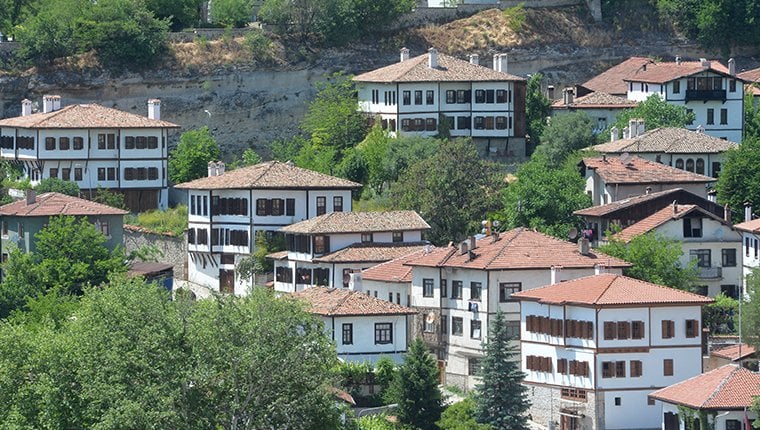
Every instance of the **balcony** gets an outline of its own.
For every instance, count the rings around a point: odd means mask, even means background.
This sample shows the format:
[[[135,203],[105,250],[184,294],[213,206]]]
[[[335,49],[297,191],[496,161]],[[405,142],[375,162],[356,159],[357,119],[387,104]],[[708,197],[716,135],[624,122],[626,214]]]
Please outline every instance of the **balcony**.
[[[726,91],[722,89],[718,89],[716,90],[686,90],[686,101],[705,101],[716,100],[724,102],[726,101]]]
[[[697,275],[699,279],[722,279],[722,267],[697,267]]]

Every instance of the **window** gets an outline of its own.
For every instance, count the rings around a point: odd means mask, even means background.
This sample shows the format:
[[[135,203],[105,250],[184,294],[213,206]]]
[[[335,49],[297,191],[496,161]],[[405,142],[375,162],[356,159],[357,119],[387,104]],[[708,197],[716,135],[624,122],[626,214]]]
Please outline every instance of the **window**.
[[[285,200],[276,198],[271,200],[271,215],[276,216],[280,216],[284,214],[284,201]]]
[[[441,279],[440,282],[440,293],[441,297],[447,297],[447,279]]]
[[[683,233],[684,237],[689,238],[697,238],[702,237],[702,218],[683,218]]]
[[[458,281],[454,280],[456,281],[452,281],[452,291],[451,298],[456,299],[461,299],[462,297],[463,284],[462,281]]]
[[[156,136],[148,136],[147,139],[147,143],[148,149],[157,149],[158,147],[158,140]]]
[[[663,375],[666,376],[673,376],[674,373],[673,368],[673,359],[664,359],[663,362]]]
[[[321,286],[328,286],[330,283],[330,273],[328,268],[315,268],[313,271],[313,284]]]
[[[696,166],[695,173],[700,174],[705,174],[705,163],[703,159],[700,158],[696,160]]]
[[[429,105],[433,105],[434,103],[434,91],[432,90],[427,90],[426,93],[426,104]]]
[[[740,290],[738,286],[729,284],[727,285],[721,285],[721,293],[728,297],[730,297],[734,299],[739,299],[740,295]]]
[[[641,377],[642,375],[642,362],[639,360],[631,360],[630,363],[630,376],[633,377]]]
[[[687,338],[693,338],[698,336],[699,334],[699,324],[698,320],[689,319],[691,320],[686,320],[686,333],[685,333]]]
[[[465,116],[460,116],[458,117],[457,118],[457,127],[455,127],[459,130],[470,129],[471,127],[471,117]]]
[[[674,323],[674,321],[670,320],[662,320],[662,338],[665,339],[673,338],[675,334]]]
[[[401,130],[404,131],[412,131],[412,125],[411,119],[402,119],[401,122]]]
[[[387,344],[392,343],[392,323],[375,323],[375,344]]]
[[[436,131],[437,129],[437,120],[434,118],[428,118],[426,119],[425,120],[425,131]]]
[[[736,92],[736,81],[735,79],[731,79],[730,81],[729,79],[729,92]]]
[[[313,239],[314,243],[314,254],[323,254],[329,252],[329,237],[322,235],[315,235]]]
[[[680,158],[676,160],[675,165],[676,168],[679,169],[683,170],[684,168],[684,163],[683,159],[680,159]]]
[[[18,231],[18,235],[20,238],[24,238],[24,224],[20,222],[19,222],[17,226]]]
[[[341,196],[334,196],[333,199],[333,211],[336,212],[342,212],[343,210],[343,197]]]
[[[561,398],[569,400],[583,401],[585,402],[587,398],[587,394],[586,390],[581,389],[567,388],[561,388]]]
[[[69,181],[70,179],[71,168],[62,168],[61,171],[62,172],[61,179],[64,180]]]
[[[452,335],[458,336],[462,336],[463,332],[463,318],[461,317],[452,317]]]
[[[511,339],[519,340],[520,336],[520,321],[506,321],[506,330],[507,336]]]
[[[631,329],[632,334],[631,338],[634,339],[643,339],[645,331],[644,330],[644,322],[642,321],[634,321],[631,323],[632,331]]]
[[[107,221],[99,221],[99,219],[96,223],[96,227],[104,236],[109,237],[110,237],[110,233],[109,224]]]
[[[494,102],[494,95],[495,91],[492,89],[488,90],[486,90],[486,103],[493,104]]]
[[[481,300],[482,288],[482,284],[479,282],[471,282],[470,291],[471,295],[470,300],[474,300],[479,301]]]
[[[485,118],[482,116],[478,116],[474,117],[474,129],[479,130],[481,130],[485,128]]]
[[[434,279],[429,278],[425,278],[424,280],[423,278],[423,297],[433,297],[434,295]]]
[[[69,150],[70,148],[70,141],[69,137],[60,137],[59,140],[59,149],[62,150]]]
[[[608,321],[604,322],[604,339],[607,340],[613,340],[616,338],[617,330],[617,326],[615,322],[611,322]]]
[[[568,372],[567,359],[557,359],[557,373],[562,374],[568,374]]]
[[[738,420],[726,420],[725,423],[725,430],[742,430],[742,426],[740,421]]]
[[[615,373],[614,363],[616,362],[606,361],[602,363],[602,378],[610,378],[615,377],[614,371]]]
[[[58,176],[58,168],[51,168],[49,172],[49,177],[53,178],[57,178]]]
[[[475,376],[479,374],[481,367],[481,363],[479,358],[471,357],[469,358],[468,359],[468,375],[473,376]]]
[[[97,169],[97,177],[99,181],[105,181],[106,179],[106,169],[101,167]]]
[[[615,396],[614,401],[615,406],[621,406],[621,397],[616,397]]]
[[[722,267],[736,267],[736,249],[722,249],[721,251],[722,263]]]
[[[485,90],[475,90],[475,103],[485,103]]]
[[[499,296],[500,302],[507,302],[511,300],[511,295],[520,291],[521,291],[521,283],[517,282],[505,282],[499,284]]]
[[[135,137],[133,136],[125,136],[125,148],[126,150],[130,150],[135,148]]]
[[[713,125],[714,123],[714,109],[712,108],[708,108],[707,111],[707,119],[706,123],[709,125]]]
[[[417,105],[422,105],[423,103],[422,94],[422,90],[415,90],[414,95],[414,104]]]
[[[402,92],[402,104],[405,105],[410,105],[411,103],[411,91],[407,90],[406,90]]]
[[[470,98],[469,91],[463,90],[457,90],[457,103],[460,104],[466,104],[470,102]]]
[[[627,339],[629,338],[630,330],[630,323],[626,321],[619,321],[617,324],[617,338],[620,339]]]
[[[107,168],[107,180],[112,181],[116,180],[116,168]],[[204,197],[204,204],[206,200],[206,197]]]
[[[287,199],[286,200],[286,215],[289,216],[294,216],[295,214],[295,199],[291,198]]]
[[[326,212],[326,197],[322,196],[318,196],[316,199],[316,214],[317,216],[324,215]]]
[[[673,93],[675,94],[679,94],[680,92],[680,82],[679,80],[675,80],[674,82],[673,80]]]
[[[158,168],[154,167],[151,167],[147,169],[148,177],[149,180],[157,180],[158,178]]]
[[[697,249],[695,250],[690,250],[689,255],[690,253],[690,259],[697,262],[697,267],[707,268],[711,267],[711,250],[707,249]]]
[[[495,128],[498,130],[502,130],[507,129],[507,117],[503,116],[496,116],[495,119]]]
[[[481,337],[481,321],[479,320],[471,320],[471,338],[476,339],[480,339]]]
[[[110,133],[106,134],[98,134],[98,149],[115,149],[115,134]]]
[[[647,400],[647,404],[650,406],[654,406],[655,404],[655,399],[648,397]]]
[[[425,129],[425,120],[421,118],[413,119],[414,123],[414,128],[413,126],[414,131],[424,131]]]
[[[371,92],[372,102],[374,104],[378,104],[379,102],[379,90],[375,89],[374,88]]]
[[[45,140],[45,149],[48,150],[55,150],[56,148],[55,142],[55,138],[53,137],[46,137]]]
[[[403,235],[403,231],[396,231],[392,232],[392,242],[397,242],[395,243],[402,242],[403,242],[404,237]]]
[[[257,199],[256,204],[256,215],[259,216],[265,216],[270,214],[270,204],[268,199]],[[214,200],[212,198],[212,206]]]
[[[456,103],[456,92],[453,90],[447,90],[445,94],[446,94],[446,103],[448,104],[452,104]]]
[[[624,361],[618,361],[615,363],[616,373],[616,377],[620,378],[621,377],[625,377],[626,375],[626,362]]]
[[[690,172],[694,172],[694,160],[692,159],[687,159],[685,169],[686,170]]]
[[[361,242],[364,243],[369,243],[373,242],[373,233],[362,233],[361,236]]]
[[[723,108],[720,111],[720,124],[722,125],[726,125],[727,123],[727,109]]]
[[[83,169],[78,167],[74,169],[74,180],[77,181],[82,181],[83,179]]]

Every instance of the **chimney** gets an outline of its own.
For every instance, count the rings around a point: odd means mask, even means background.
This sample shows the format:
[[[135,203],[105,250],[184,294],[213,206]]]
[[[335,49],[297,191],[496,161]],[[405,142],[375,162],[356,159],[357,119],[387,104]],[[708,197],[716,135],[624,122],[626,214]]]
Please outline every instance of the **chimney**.
[[[362,272],[356,273],[349,273],[348,289],[354,291],[363,291],[362,280]]]
[[[677,206],[677,202],[675,199],[672,204],[672,208],[673,212],[674,215],[678,213]]]
[[[504,53],[499,55],[499,61],[500,65],[498,71],[504,73],[508,73],[508,54]]]
[[[400,62],[402,62],[410,59],[410,51],[408,48],[404,47],[400,49]]]
[[[428,64],[429,68],[434,69],[438,67],[438,58],[437,54],[438,54],[436,49],[431,47],[428,51],[429,55],[428,60]]]
[[[622,138],[624,139],[628,139],[631,137],[630,128],[628,127],[624,127],[622,133]]]
[[[479,65],[479,55],[477,54],[472,54],[469,56],[469,60],[470,64]]]
[[[752,219],[752,206],[751,202],[745,202],[744,205],[744,221],[751,221]]]
[[[500,235],[499,232],[493,232],[491,238],[492,236],[492,243],[498,241],[500,239]]]
[[[553,85],[548,85],[547,88],[547,98],[551,99],[549,100],[554,100],[554,91],[555,89]]]
[[[638,136],[638,119],[631,119],[630,118],[628,127],[629,131],[629,138],[634,138]]]
[[[652,187],[651,186],[647,186],[645,190],[645,194],[647,195],[651,194],[652,191]]]
[[[496,71],[501,71],[500,69],[501,65],[500,58],[500,54],[494,54],[493,57],[493,69]]]
[[[677,65],[681,65],[682,59],[680,56],[676,56],[675,58],[675,62]]]
[[[590,247],[588,238],[584,237],[583,237],[578,240],[578,249],[580,254],[585,256],[589,255]]]
[[[60,109],[61,97],[57,95],[43,95],[43,113],[48,113],[56,111]]]
[[[599,263],[594,265],[594,269],[595,275],[599,275],[605,273],[606,273],[606,266],[603,264]]]
[[[614,142],[615,141],[619,139],[619,135],[620,131],[619,130],[617,127],[612,127],[611,131],[610,132],[610,141]]]
[[[701,125],[698,125],[695,131],[698,133],[704,133],[704,126],[700,124]]]
[[[149,99],[148,102],[148,118],[154,120],[161,120],[160,115],[161,101],[158,99]]]
[[[731,211],[728,204],[726,203],[724,206],[724,221],[729,222],[731,221]]]
[[[550,271],[550,284],[553,285],[558,283],[561,282],[561,271],[562,267],[560,266],[551,266]]]
[[[27,205],[35,204],[36,202],[36,192],[34,189],[30,189],[26,191],[26,201]]]
[[[716,190],[712,189],[708,192],[707,197],[708,201],[715,203],[716,203],[716,197],[717,193]]]
[[[469,236],[468,241],[469,239],[469,248],[470,250],[474,250],[477,246],[476,240],[475,236]]]
[[[218,161],[216,167],[217,165],[217,176],[222,175],[225,173],[225,163],[222,161]]]
[[[569,87],[568,88],[564,88],[563,93],[563,101],[565,105],[569,105],[573,103],[574,95],[574,89]]]
[[[728,61],[728,71],[729,75],[734,76],[736,76],[736,71],[735,62],[734,58],[730,58]]]
[[[32,102],[27,99],[23,99],[21,103],[21,116],[27,116],[32,114]]]
[[[211,177],[219,175],[218,174],[217,166],[215,162],[214,161],[210,161],[208,164],[208,177]]]
[[[711,67],[709,66],[711,66],[709,61],[708,60],[704,58],[700,58],[700,63],[702,67],[706,69]]]
[[[637,128],[637,137],[640,136],[642,136],[645,132],[645,121],[643,118],[639,118],[641,119],[638,119]]]
[[[459,245],[459,251],[460,255],[463,255],[468,253],[469,249],[468,245],[468,241],[462,241]]]

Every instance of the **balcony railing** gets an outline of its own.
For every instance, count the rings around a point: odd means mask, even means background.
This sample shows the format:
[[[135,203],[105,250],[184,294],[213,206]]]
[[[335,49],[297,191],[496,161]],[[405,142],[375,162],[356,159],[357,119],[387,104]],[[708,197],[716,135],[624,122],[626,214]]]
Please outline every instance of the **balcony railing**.
[[[698,274],[697,274],[700,279],[718,279],[722,278],[722,267],[698,267]]]
[[[722,101],[726,101],[726,91],[721,89],[717,90],[686,90],[686,100],[689,101],[693,100],[700,101],[718,100]]]

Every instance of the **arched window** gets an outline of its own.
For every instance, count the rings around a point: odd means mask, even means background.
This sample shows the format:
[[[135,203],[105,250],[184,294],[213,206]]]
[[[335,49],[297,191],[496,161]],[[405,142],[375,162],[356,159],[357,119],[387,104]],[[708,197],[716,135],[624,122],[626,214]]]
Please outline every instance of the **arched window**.
[[[705,164],[703,159],[697,159],[696,162],[696,173],[701,174],[705,174]]]
[[[683,159],[679,159],[681,158],[677,159],[675,163],[675,167],[678,169],[684,169],[684,164]]]
[[[686,164],[686,170],[690,172],[694,172],[694,160],[692,159],[687,159]]]

